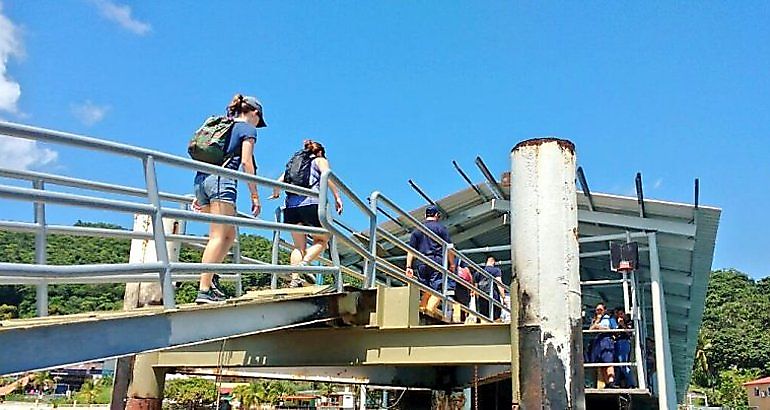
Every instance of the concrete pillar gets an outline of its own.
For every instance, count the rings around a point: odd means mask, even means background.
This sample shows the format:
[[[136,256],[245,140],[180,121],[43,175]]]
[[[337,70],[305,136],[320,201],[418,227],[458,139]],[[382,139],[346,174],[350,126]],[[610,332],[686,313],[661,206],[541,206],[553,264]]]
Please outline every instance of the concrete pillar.
[[[512,266],[518,287],[518,329],[512,328],[512,340],[518,338],[518,350],[513,352],[514,365],[518,365],[520,408],[525,410],[538,409],[585,409],[583,368],[577,208],[575,179],[576,163],[573,143],[551,137],[524,141],[515,146],[511,154],[512,165],[511,182],[511,254]],[[514,406],[518,396],[514,393]]]
[[[124,311],[151,305],[161,305],[163,292],[158,280],[150,282],[134,283],[127,283],[124,298]],[[145,263],[158,261],[154,241],[149,239],[133,239],[131,243],[129,263]],[[133,231],[152,233],[152,216],[137,214],[134,218]],[[181,234],[185,232],[185,222],[172,219],[163,219],[165,234]],[[167,248],[169,260],[174,263],[178,261],[181,245],[180,241],[167,241]]]
[[[156,352],[136,355],[134,361],[132,380],[129,386],[126,403],[125,410],[161,410],[164,393],[164,388],[166,369],[152,367],[157,363],[159,354]]]
[[[116,367],[111,405],[111,410],[160,410],[163,397],[165,374],[165,369],[157,369],[152,367],[157,363],[157,353],[139,355],[119,358]],[[159,281],[152,282],[128,283],[124,294],[124,310],[131,310],[151,305],[163,305],[162,299],[163,293]],[[129,262],[134,263],[156,262],[158,260],[154,241],[149,239],[133,239],[131,243]],[[133,231],[152,233],[152,216],[136,214],[134,218]],[[165,234],[183,234],[185,230],[185,222],[172,219],[163,219],[164,230]],[[180,241],[167,241],[166,245],[169,261],[178,262],[181,245]]]

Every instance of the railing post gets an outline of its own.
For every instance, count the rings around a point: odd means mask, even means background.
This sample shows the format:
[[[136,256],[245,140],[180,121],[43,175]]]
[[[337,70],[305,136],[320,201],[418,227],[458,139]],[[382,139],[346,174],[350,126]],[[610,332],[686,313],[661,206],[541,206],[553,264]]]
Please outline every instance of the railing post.
[[[34,202],[34,222],[38,225],[35,238],[35,264],[42,265],[47,264],[47,234],[45,212],[45,202]],[[48,316],[48,289],[46,280],[43,280],[36,285],[36,305],[37,315],[40,317]],[[33,189],[45,190],[45,188],[43,180],[39,179],[33,181]]]
[[[279,254],[280,248],[281,230],[274,230],[273,233],[271,260],[271,265],[279,265]],[[271,273],[271,289],[277,289],[278,281],[278,275],[275,273]],[[279,223],[281,222],[281,208],[280,206],[275,209],[275,221]]]
[[[157,258],[164,266],[160,272],[160,280],[163,296],[163,304],[165,309],[171,309],[175,308],[175,294],[171,276],[171,272],[163,223],[160,198],[157,182],[156,169],[153,156],[147,155],[143,160],[146,187],[149,201],[155,208],[152,217],[153,234],[155,245]]]
[[[369,251],[373,257],[368,262],[365,268],[365,279],[364,288],[375,288],[376,272],[377,240],[376,238],[377,226],[378,204],[379,193],[375,192],[370,197],[370,208],[372,212],[369,223]]]
[[[338,240],[334,235],[330,234],[329,245],[330,254],[332,262],[338,269],[335,280],[337,292],[342,292],[344,289],[344,285],[342,273],[341,264],[338,248]]]
[[[442,292],[443,310],[443,314],[446,319],[449,313],[448,288],[448,276],[447,272],[449,267],[449,253],[452,248],[453,250],[453,244],[442,244],[442,265],[443,269],[442,276]]]
[[[236,239],[234,243],[233,252],[233,264],[241,264],[241,248],[240,244],[241,240],[240,235],[240,229],[237,225],[235,228]],[[235,289],[236,297],[240,297],[243,293],[242,275],[241,271],[236,273],[237,278],[235,284]]]

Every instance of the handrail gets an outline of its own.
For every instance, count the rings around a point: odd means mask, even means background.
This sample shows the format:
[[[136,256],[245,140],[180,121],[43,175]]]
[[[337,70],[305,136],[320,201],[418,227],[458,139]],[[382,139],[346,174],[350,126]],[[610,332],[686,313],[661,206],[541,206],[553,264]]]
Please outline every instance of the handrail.
[[[322,225],[326,229],[364,258],[366,263],[366,281],[365,286],[372,287],[374,283],[376,270],[381,270],[387,275],[398,279],[404,282],[413,284],[443,300],[445,309],[448,309],[447,282],[449,278],[461,283],[462,279],[456,273],[452,272],[411,247],[389,232],[377,227],[377,216],[379,208],[379,202],[382,201],[392,209],[403,215],[428,236],[441,244],[444,249],[444,265],[446,265],[447,250],[453,247],[427,228],[424,224],[404,211],[379,192],[374,192],[369,198],[371,202],[367,205],[358,197],[330,170],[323,171],[320,178],[319,204],[319,219]],[[396,246],[414,254],[417,259],[443,274],[443,292],[438,292],[405,275],[381,258],[376,255],[376,234],[381,234]],[[369,244],[369,249],[365,249],[362,245],[354,241],[335,225],[338,221],[334,217],[329,210],[329,199],[328,192],[330,183],[334,184],[338,189],[346,194],[369,218],[370,223]],[[464,255],[459,255],[460,259],[480,270],[491,278],[493,282],[488,295],[473,284],[462,285],[473,289],[481,297],[490,302],[490,307],[494,306],[509,311],[507,307],[494,299],[493,294],[496,283],[490,274]],[[488,320],[493,320],[494,311],[490,308]]]
[[[60,175],[37,172],[33,171],[4,169],[0,167],[0,177],[33,181],[40,181],[57,185],[93,190],[131,196],[146,197],[148,193],[146,189],[124,186],[102,182],[91,181],[83,179],[68,177]],[[159,197],[163,200],[185,203],[191,202],[192,197],[163,192],[159,192]]]
[[[142,159],[153,157],[155,161],[171,165],[212,174],[216,174],[284,190],[301,195],[317,197],[318,193],[313,190],[226,168],[168,154],[159,151],[136,147],[120,143],[58,131],[8,122],[0,121],[0,135],[5,135],[20,138],[60,144],[102,151]]]
[[[374,192],[370,197],[372,209],[379,209],[379,203],[382,202],[397,213],[411,222],[415,227],[433,240],[442,245],[445,254],[447,248],[452,245],[445,241],[428,228],[420,221],[396,205],[395,203],[380,192]],[[469,266],[491,280],[489,295],[484,292],[479,293],[482,297],[493,305],[499,307],[507,312],[511,311],[506,306],[496,301],[493,296],[495,287],[498,283],[493,276],[457,249],[451,251]],[[393,243],[398,246],[417,257],[424,262],[419,252],[409,247],[409,251],[402,246],[399,246],[397,242],[404,243],[394,235],[390,234]],[[443,268],[438,270],[444,277],[444,283],[449,276],[456,281],[463,281],[452,272]],[[510,292],[510,287],[503,284],[503,288]],[[428,264],[435,269],[436,265]],[[490,316],[493,314],[490,308]],[[467,283],[462,285],[468,287]],[[441,296],[446,299],[445,295]]]
[[[0,284],[16,279],[21,282],[38,284],[38,298],[47,296],[46,284],[78,280],[90,283],[160,279],[165,309],[174,307],[174,292],[172,280],[186,280],[195,278],[188,273],[211,272],[236,273],[225,278],[239,280],[241,272],[266,272],[276,274],[299,272],[336,274],[337,289],[342,289],[342,273],[360,274],[341,265],[337,249],[339,241],[364,258],[364,287],[375,287],[377,271],[402,282],[412,284],[443,299],[448,309],[447,280],[463,281],[458,274],[447,269],[449,251],[453,248],[415,218],[378,192],[373,193],[368,204],[328,169],[321,174],[321,190],[314,190],[157,151],[65,132],[0,121],[0,134],[125,156],[142,160],[146,188],[141,188],[34,171],[0,169],[0,177],[32,181],[34,188],[0,185],[0,197],[36,203],[35,223],[0,221],[0,229],[37,234],[36,249],[38,256],[44,255],[46,235],[59,234],[153,240],[159,262],[137,264],[45,266],[45,258],[36,257],[36,264],[0,263]],[[186,204],[192,199],[188,196],[159,191],[156,173],[156,163],[225,176],[302,195],[319,198],[319,216],[322,228],[288,224],[263,220],[240,213],[236,216],[213,215],[162,206],[162,200]],[[241,256],[237,248],[232,251],[235,264],[188,263],[170,262],[166,251],[167,241],[178,241],[184,245],[200,246],[208,239],[189,235],[165,232],[161,225],[166,218],[224,224],[270,230],[277,233],[288,231],[314,235],[330,234],[331,266],[311,266],[303,267],[279,265],[276,260],[269,264]],[[49,203],[151,215],[153,232],[126,231],[106,228],[53,225],[46,224],[44,206]],[[405,275],[400,268],[377,256],[377,234],[413,255],[417,258],[443,274],[443,290],[438,292]],[[413,249],[396,236],[377,227],[378,213],[385,213],[380,203],[396,211],[424,234],[442,246],[443,262],[439,263]],[[330,212],[328,190],[332,183],[369,219],[369,234],[354,231]],[[145,198],[143,202],[137,202],[46,190],[45,183],[106,193]],[[458,258],[494,281],[488,295],[473,284],[463,284],[496,307],[508,311],[507,307],[493,299],[495,279],[460,251],[452,250]],[[38,310],[47,309],[47,302],[38,300]],[[281,241],[278,233],[273,242]]]

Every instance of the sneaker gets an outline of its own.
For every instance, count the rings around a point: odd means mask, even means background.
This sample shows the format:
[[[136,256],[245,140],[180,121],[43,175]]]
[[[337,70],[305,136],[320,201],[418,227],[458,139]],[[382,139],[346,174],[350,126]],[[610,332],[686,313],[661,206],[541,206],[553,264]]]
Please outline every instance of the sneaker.
[[[221,298],[226,298],[227,294],[222,291],[220,287],[219,276],[218,274],[214,274],[212,278],[212,282],[210,290],[216,295]]]
[[[304,287],[304,281],[301,279],[299,278],[295,278],[297,279],[292,279],[289,284],[290,289],[291,288],[295,288]]]
[[[199,291],[194,303],[201,304],[213,304],[225,302],[225,298],[217,295],[212,288],[207,291]]]
[[[289,287],[292,288],[304,287],[305,285],[305,281],[301,278],[302,274],[303,273],[299,273],[297,278],[292,278],[290,282]],[[303,267],[309,265],[309,263],[303,260],[297,266]]]

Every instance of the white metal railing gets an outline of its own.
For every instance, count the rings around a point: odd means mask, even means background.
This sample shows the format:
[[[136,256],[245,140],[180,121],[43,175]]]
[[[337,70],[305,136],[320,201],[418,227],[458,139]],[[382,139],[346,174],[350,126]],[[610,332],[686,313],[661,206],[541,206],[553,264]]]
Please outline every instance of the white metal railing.
[[[160,152],[73,134],[0,121],[0,134],[48,143],[57,144],[141,160],[145,179],[145,189],[29,171],[0,170],[0,176],[33,181],[33,188],[0,185],[0,198],[34,202],[35,223],[11,222],[0,222],[0,229],[36,233],[36,251],[35,264],[0,263],[0,278],[5,284],[14,279],[24,283],[36,281],[38,315],[47,315],[47,285],[49,281],[75,283],[79,280],[90,282],[111,279],[118,281],[132,281],[158,275],[162,287],[164,307],[168,309],[175,307],[173,280],[190,277],[183,274],[206,272],[248,272],[255,271],[273,273],[301,272],[338,273],[339,267],[291,267],[274,264],[255,265],[217,264],[187,264],[169,262],[166,240],[177,240],[200,243],[202,238],[165,234],[162,223],[163,218],[170,218],[230,224],[235,226],[319,234],[328,233],[324,229],[285,224],[241,217],[204,214],[161,206],[161,201],[188,202],[189,197],[159,191],[156,173],[156,162],[186,169],[226,176],[303,195],[317,197],[318,193],[308,189]],[[155,263],[132,264],[57,266],[45,266],[46,234],[59,233],[144,239],[153,239],[159,261]],[[86,227],[49,226],[45,220],[45,205],[49,203],[150,215],[152,219],[153,232],[150,237],[145,233]],[[145,203],[49,191],[44,188],[46,183],[86,189],[101,192],[147,198]]]
[[[497,282],[480,266],[437,236],[423,224],[377,191],[372,194],[368,205],[329,170],[322,174],[320,192],[156,151],[74,134],[0,121],[0,134],[142,160],[145,187],[141,188],[34,171],[0,169],[0,177],[32,182],[32,189],[0,184],[0,198],[33,202],[35,222],[0,221],[0,230],[35,233],[35,264],[0,263],[0,284],[32,284],[37,286],[37,307],[39,315],[47,315],[47,285],[61,283],[109,283],[159,280],[162,288],[164,308],[174,308],[174,281],[196,281],[200,272],[223,273],[222,279],[235,281],[237,294],[241,293],[241,274],[248,272],[272,273],[271,286],[277,287],[277,275],[293,272],[334,274],[337,289],[341,291],[343,286],[342,274],[363,277],[365,287],[375,287],[377,273],[384,275],[389,285],[393,278],[403,283],[409,283],[442,299],[446,311],[449,305],[448,279],[463,283],[457,274],[448,270],[448,258],[451,251],[472,269],[489,278],[491,283],[489,293],[471,284],[464,285],[491,303],[487,320],[493,320],[494,307],[507,311],[508,307],[494,299],[494,293]],[[188,205],[191,197],[159,190],[156,173],[156,163],[235,178],[260,185],[319,198],[319,215],[323,228],[284,224],[280,222],[280,210],[276,210],[276,221],[266,221],[240,213],[236,216],[211,215],[162,206],[162,201]],[[207,239],[203,237],[165,232],[162,226],[163,218],[230,224],[239,227],[273,230],[273,248],[270,263],[242,257],[237,239],[232,250],[234,264],[214,264],[170,262],[166,251],[167,241],[178,241],[185,246],[203,247]],[[47,266],[46,253],[47,237],[51,234],[154,240],[159,261],[154,263],[137,263],[60,266]],[[45,217],[46,203],[148,215],[152,218],[153,233],[104,228],[47,224]],[[331,234],[329,246],[331,260],[323,260],[324,266],[283,266],[278,263],[280,247],[291,247],[281,238],[280,233],[285,231],[309,234]],[[443,275],[442,291],[438,292],[405,275],[403,269],[375,255],[378,236],[413,255]],[[443,263],[439,264],[421,254],[397,237],[378,227],[380,213],[387,215],[381,205],[393,211],[442,246]],[[331,180],[369,220],[368,235],[355,233],[328,210],[328,188]],[[338,248],[340,242],[365,259],[363,273],[341,266]],[[50,185],[75,188],[107,194],[115,194],[145,199],[141,202],[105,198],[92,194],[76,194],[52,191]],[[479,315],[462,305],[466,311]]]

